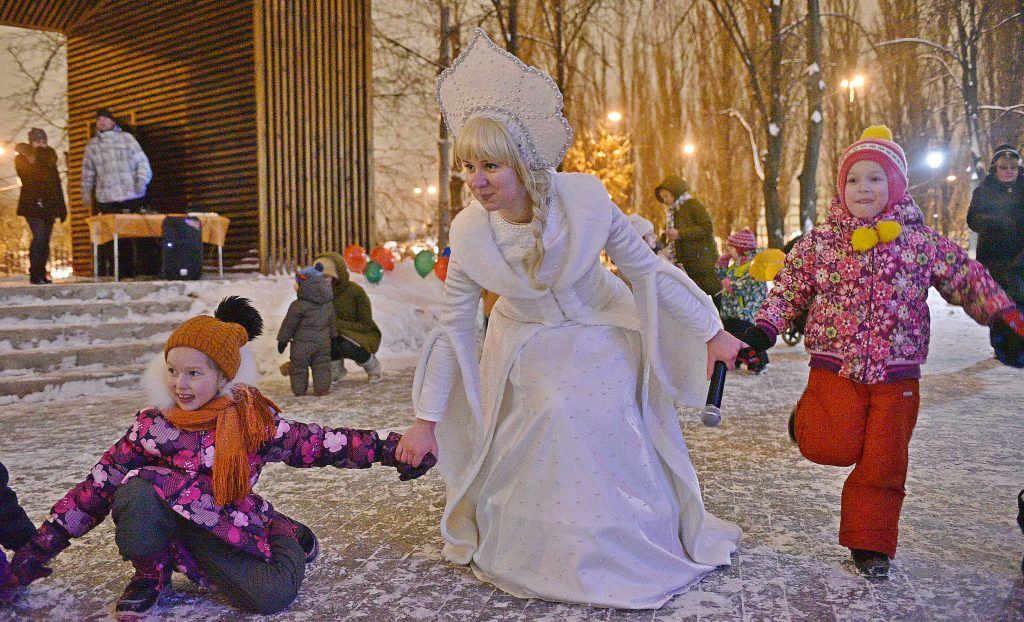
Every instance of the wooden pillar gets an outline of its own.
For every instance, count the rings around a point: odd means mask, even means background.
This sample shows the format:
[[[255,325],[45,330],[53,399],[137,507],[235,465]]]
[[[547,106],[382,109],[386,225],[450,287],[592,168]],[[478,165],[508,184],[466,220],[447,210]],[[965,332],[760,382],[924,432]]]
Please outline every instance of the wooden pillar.
[[[373,243],[372,182],[371,31],[369,0],[306,0],[297,3],[284,0],[255,0],[257,136],[261,251],[260,266],[263,272],[293,269],[296,264],[308,264],[318,252],[341,249],[354,241],[368,247]]]

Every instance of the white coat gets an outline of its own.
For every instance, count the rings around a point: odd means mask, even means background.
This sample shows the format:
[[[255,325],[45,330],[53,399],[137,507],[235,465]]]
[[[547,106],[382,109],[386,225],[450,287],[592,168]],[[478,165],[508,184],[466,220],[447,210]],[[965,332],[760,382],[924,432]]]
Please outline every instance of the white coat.
[[[697,477],[686,450],[673,400],[692,406],[701,405],[706,394],[706,342],[722,328],[713,302],[686,274],[653,253],[610,199],[601,182],[591,175],[561,173],[553,175],[554,209],[562,209],[562,228],[544,233],[546,252],[541,272],[554,275],[547,290],[537,290],[506,263],[496,243],[484,208],[475,201],[454,219],[451,229],[451,254],[440,323],[428,336],[414,381],[413,402],[419,414],[430,358],[438,344],[453,353],[457,363],[444,415],[435,429],[440,451],[439,468],[447,484],[447,502],[441,523],[445,557],[457,563],[469,563],[478,544],[473,485],[490,446],[506,383],[518,353],[531,338],[546,327],[575,324],[612,326],[639,332],[643,346],[640,397],[644,425],[665,468],[681,508],[679,534],[686,552],[695,563],[711,566],[727,565],[740,537],[740,529],[705,512]],[[476,322],[481,287],[501,295],[491,314],[482,356],[477,356]],[[633,286],[632,291],[600,263],[603,249]]]

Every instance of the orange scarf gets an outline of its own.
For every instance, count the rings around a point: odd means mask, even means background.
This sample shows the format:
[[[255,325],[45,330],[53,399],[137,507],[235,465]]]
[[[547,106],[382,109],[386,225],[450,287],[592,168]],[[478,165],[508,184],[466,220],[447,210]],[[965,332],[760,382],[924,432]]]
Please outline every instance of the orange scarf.
[[[248,456],[257,450],[274,435],[274,412],[280,412],[279,408],[255,388],[247,385],[236,385],[231,397],[222,396],[213,399],[199,409],[185,412],[176,406],[165,416],[173,426],[186,431],[214,431],[214,442],[213,487],[215,502],[221,506],[233,501],[239,501],[251,493]]]

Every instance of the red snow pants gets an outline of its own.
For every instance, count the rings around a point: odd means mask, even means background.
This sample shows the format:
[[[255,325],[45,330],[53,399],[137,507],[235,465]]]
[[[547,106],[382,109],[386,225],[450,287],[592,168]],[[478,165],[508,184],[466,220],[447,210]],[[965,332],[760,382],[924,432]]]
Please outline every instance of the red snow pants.
[[[904,486],[908,467],[908,450],[919,407],[919,381],[915,379],[868,385],[854,382],[833,372],[811,367],[807,386],[797,405],[794,422],[795,433],[801,453],[807,459],[818,464],[855,467],[846,480],[842,491],[839,542],[844,547],[871,550],[894,557],[897,545],[899,516],[905,492]]]

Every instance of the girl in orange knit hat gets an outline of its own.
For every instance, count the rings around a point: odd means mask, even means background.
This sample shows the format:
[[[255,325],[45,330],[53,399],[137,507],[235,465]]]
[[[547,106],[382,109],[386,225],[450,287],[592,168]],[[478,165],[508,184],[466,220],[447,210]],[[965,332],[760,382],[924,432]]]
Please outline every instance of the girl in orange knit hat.
[[[811,355],[808,384],[790,420],[790,432],[804,457],[819,464],[853,467],[842,490],[839,544],[849,548],[859,572],[870,577],[886,576],[897,547],[898,526],[908,465],[908,447],[918,413],[920,368],[927,356],[929,337],[928,289],[934,286],[948,302],[961,306],[974,320],[997,331],[1019,346],[1024,342],[1024,318],[982,265],[970,259],[960,246],[924,225],[922,212],[907,191],[907,159],[886,126],[871,127],[844,152],[839,164],[838,193],[831,204],[827,221],[804,236],[787,256],[779,278],[742,340],[757,350],[768,349],[797,317],[808,312],[804,344]]]
[[[280,513],[252,490],[266,462],[281,462],[296,467],[368,468],[375,462],[398,468],[402,480],[416,478],[434,465],[433,457],[416,468],[398,462],[393,455],[401,435],[392,433],[382,441],[375,431],[325,427],[282,419],[279,408],[254,386],[259,377],[247,342],[262,332],[262,319],[245,298],[230,297],[221,302],[214,316],[197,315],[172,332],[165,346],[162,389],[153,406],[138,412],[129,431],[102,456],[88,476],[53,506],[50,516],[13,558],[6,593],[52,573],[46,565],[76,537],[84,535],[111,513],[115,524],[115,540],[121,555],[135,567],[135,574],[114,607],[119,618],[137,619],[156,604],[161,594],[169,590],[172,570],[177,569],[195,582],[218,589],[236,606],[259,613],[279,612],[295,600],[307,564],[319,550],[313,532]]]

